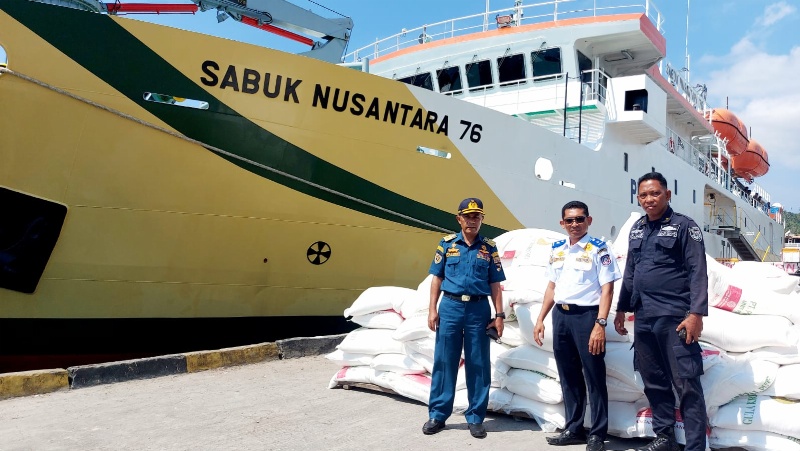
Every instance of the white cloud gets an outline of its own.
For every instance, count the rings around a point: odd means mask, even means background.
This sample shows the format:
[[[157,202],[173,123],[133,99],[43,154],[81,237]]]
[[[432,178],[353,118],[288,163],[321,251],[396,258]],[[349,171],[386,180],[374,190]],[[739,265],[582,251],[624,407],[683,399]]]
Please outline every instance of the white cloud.
[[[770,5],[766,8],[764,14],[756,19],[756,26],[770,26],[796,11],[796,8],[784,1]]]
[[[793,47],[787,55],[773,55],[759,49],[746,38],[735,44],[727,56],[721,59],[714,59],[718,62],[728,61],[728,66],[723,65],[711,72],[708,80],[710,101],[710,105],[723,107],[728,103],[732,111],[752,130],[754,138],[767,150],[772,165],[779,164],[800,169],[800,146],[795,145],[797,122],[800,117],[800,93],[797,89],[797,79],[800,74],[800,47]]]
[[[729,107],[752,131],[752,138],[759,142],[768,153],[771,168],[769,173],[756,181],[771,192],[773,201],[781,201],[788,207],[800,205],[800,197],[797,193],[797,175],[800,168],[800,147],[797,143],[797,131],[800,118],[800,92],[797,88],[797,81],[800,77],[800,45],[795,44],[791,49],[778,51],[770,50],[768,35],[781,32],[774,25],[792,15],[795,20],[797,8],[784,1],[767,6],[762,15],[754,19],[753,26],[744,32],[742,38],[732,46],[726,55],[705,55],[698,61],[702,67],[706,68],[704,81],[709,86],[709,105],[713,107]]]

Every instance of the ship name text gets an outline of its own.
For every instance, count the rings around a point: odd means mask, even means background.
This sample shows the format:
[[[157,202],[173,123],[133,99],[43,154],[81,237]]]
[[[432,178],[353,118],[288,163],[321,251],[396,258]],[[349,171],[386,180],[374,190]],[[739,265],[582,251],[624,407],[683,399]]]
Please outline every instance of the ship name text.
[[[449,115],[440,115],[433,111],[428,111],[420,107],[377,97],[316,83],[310,101],[311,107],[340,112],[348,112],[352,115],[444,135],[449,137],[450,123]],[[262,93],[266,98],[277,99],[298,104],[302,103],[304,90],[300,88],[303,80],[267,72],[262,73],[250,68],[239,68],[231,64],[225,70],[215,61],[207,60],[202,63],[201,68],[204,75],[199,78],[202,85],[249,94]],[[476,144],[481,139],[482,125],[461,119],[460,123],[464,129],[459,139],[468,139]]]

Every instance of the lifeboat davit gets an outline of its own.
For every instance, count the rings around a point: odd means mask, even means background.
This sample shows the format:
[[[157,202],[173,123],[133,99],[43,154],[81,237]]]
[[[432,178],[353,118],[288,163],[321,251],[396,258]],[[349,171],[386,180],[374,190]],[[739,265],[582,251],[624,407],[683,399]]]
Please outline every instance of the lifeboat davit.
[[[732,158],[733,162],[733,169],[738,176],[750,179],[765,175],[769,169],[768,155],[765,149],[759,143],[754,140],[750,140],[746,148],[745,152]]]
[[[711,111],[711,119],[712,127],[719,133],[721,137],[728,140],[727,149],[728,153],[733,157],[742,154],[747,150],[748,141],[748,135],[746,127],[742,121],[733,113],[726,109],[716,108]],[[705,117],[708,119],[708,112]]]

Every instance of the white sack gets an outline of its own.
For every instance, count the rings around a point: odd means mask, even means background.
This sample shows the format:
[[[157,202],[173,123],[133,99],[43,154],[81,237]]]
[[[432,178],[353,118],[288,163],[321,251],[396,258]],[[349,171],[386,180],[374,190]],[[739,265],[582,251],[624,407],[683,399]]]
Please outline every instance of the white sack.
[[[709,441],[710,445],[715,449],[740,448],[751,451],[800,451],[800,444],[795,440],[774,433],[762,431],[750,431],[730,430],[716,427],[712,429]]]
[[[798,324],[800,320],[800,303],[796,302],[794,296],[774,292],[767,288],[767,280],[763,277],[742,272],[736,273],[729,268],[717,262],[708,255],[706,255],[709,279],[709,306],[741,315],[770,315],[781,316],[788,319],[794,324]],[[783,273],[785,276],[794,279],[795,286],[797,277]],[[752,268],[752,264],[744,267]],[[780,271],[779,269],[772,267],[770,268]],[[739,266],[738,262],[735,266]]]
[[[351,321],[363,327],[385,329],[396,329],[402,324],[403,320],[399,313],[393,310],[384,310],[380,311],[352,316]]]
[[[426,312],[429,308],[430,298],[430,286],[433,275],[428,274],[426,278],[418,285],[415,295],[410,295],[406,297],[399,311],[403,318],[409,318],[419,311],[425,310]]]
[[[794,441],[800,443],[800,401],[795,401],[784,399],[780,399],[752,394],[740,397],[723,406],[711,417],[709,422],[712,427],[745,431],[767,431],[794,438]]]
[[[341,383],[375,383],[376,377],[381,372],[367,366],[358,366],[356,367],[344,367],[334,374],[329,383],[328,388],[335,388]],[[389,388],[388,386],[384,388]]]
[[[427,309],[415,312],[408,317],[397,327],[392,336],[395,340],[402,341],[406,341],[429,337],[434,338],[436,333],[428,328],[428,317],[429,313]]]
[[[552,353],[553,349],[552,344],[553,340],[552,329],[552,311],[548,313],[543,322],[545,327],[543,346],[538,346],[533,340],[533,329],[541,309],[542,304],[538,303],[530,304],[516,304],[514,308],[521,334],[525,341],[534,346]]]
[[[416,296],[416,291],[408,288],[388,286],[382,286],[378,287],[371,287],[362,292],[350,307],[344,310],[344,316],[347,317],[361,315],[373,312],[392,309],[399,312],[406,298]]]
[[[788,347],[767,347],[759,348],[743,353],[728,353],[737,360],[764,360],[776,363],[780,365],[790,365],[800,363],[800,349],[796,346]]]
[[[404,353],[403,343],[393,339],[392,336],[393,331],[388,329],[379,329],[359,328],[349,333],[337,347],[341,351],[349,353],[377,355],[387,353],[396,353],[400,354]]]
[[[554,432],[558,429],[564,428],[566,421],[564,415],[564,407],[563,403],[555,404],[549,404],[526,398],[523,396],[515,394],[510,402],[502,411],[508,415],[523,414],[534,419],[539,425],[543,432]]]
[[[644,395],[643,391],[637,387],[634,387],[611,376],[607,376],[606,383],[609,401],[628,402],[634,402],[640,400]]]
[[[636,403],[618,402],[609,401],[609,425],[608,432],[612,435],[624,438],[630,438],[655,437],[652,425],[652,412],[645,400]],[[685,444],[685,434],[684,425],[679,410],[675,409],[676,424],[674,429],[676,441],[681,444]],[[587,415],[587,422],[591,418]]]
[[[510,321],[504,321],[504,331],[501,340],[503,344],[513,347],[520,346],[526,343],[522,335],[519,324],[516,320]]]
[[[703,388],[707,411],[710,415],[716,412],[717,408],[728,403],[739,396],[763,391],[773,384],[777,375],[778,365],[771,362],[752,360],[754,361],[738,361],[723,354],[718,363],[710,368],[700,377]]]
[[[428,404],[430,396],[430,392],[431,380],[429,376],[420,374],[411,374],[401,375],[396,373],[384,372],[379,378],[385,380],[390,389],[391,389],[400,395],[423,403]]]
[[[796,400],[800,400],[800,364],[783,365],[778,368],[775,381],[769,388],[760,393],[761,395],[772,396],[787,398]],[[800,422],[800,417],[797,421]]]
[[[415,362],[423,367],[428,373],[432,373],[434,363],[433,358],[423,354],[417,352],[411,351],[406,347],[406,352]]]
[[[525,344],[524,345],[509,349],[497,358],[505,363],[510,367],[538,372],[554,379],[558,380],[558,372],[553,352],[546,351],[535,345]]]
[[[341,367],[350,366],[368,366],[372,361],[375,355],[365,354],[359,354],[347,353],[337,349],[324,357]]]
[[[733,276],[733,280],[749,280],[757,283],[760,288],[782,294],[789,294],[797,290],[800,278],[790,275],[786,271],[767,262],[749,261],[739,261],[734,264],[730,271]]]
[[[543,374],[532,371],[512,368],[508,372],[503,387],[515,394],[522,396],[529,399],[546,403],[553,404],[561,403],[563,400],[560,383],[554,379],[548,377]]]
[[[743,352],[767,346],[796,346],[798,342],[798,329],[792,326],[791,321],[781,316],[765,315],[739,315],[715,308],[709,308],[708,315],[704,320],[704,327],[702,332],[701,339],[727,351],[738,352]]]
[[[420,364],[415,361],[411,356],[400,353],[384,353],[375,356],[369,366],[380,371],[387,371],[402,375],[409,374],[421,374],[426,372],[426,369]]]

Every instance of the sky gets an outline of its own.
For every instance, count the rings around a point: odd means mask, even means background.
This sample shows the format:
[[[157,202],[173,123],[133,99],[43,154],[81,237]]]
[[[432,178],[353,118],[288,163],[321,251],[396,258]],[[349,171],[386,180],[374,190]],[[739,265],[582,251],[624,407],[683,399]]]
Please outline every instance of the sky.
[[[800,141],[796,122],[800,120],[800,0],[652,0],[664,18],[664,32],[667,42],[667,61],[677,68],[686,66],[688,52],[691,84],[707,84],[709,106],[728,108],[736,114],[751,131],[751,135],[768,151],[770,166],[768,174],[755,180],[771,194],[772,202],[780,202],[787,211],[800,213]],[[482,12],[487,8],[487,0],[291,0],[295,4],[326,17],[349,16],[355,23],[348,52],[407,29]],[[306,51],[306,46],[236,22],[230,19],[218,24],[213,10],[193,15],[128,16],[135,18],[293,52]],[[577,0],[589,4],[644,4],[646,0]],[[513,7],[514,0],[491,0],[490,11]],[[185,3],[187,0],[149,0],[153,2]],[[5,59],[5,52],[0,48],[0,63]],[[10,63],[13,69],[13,50]]]

